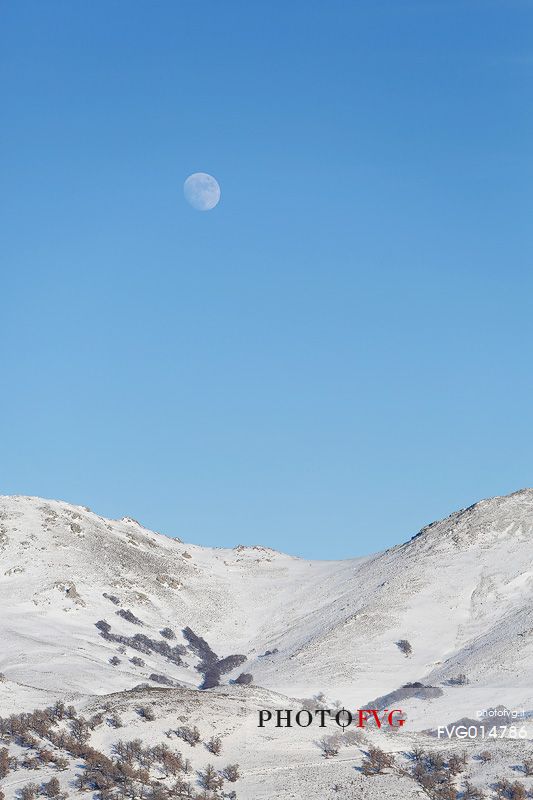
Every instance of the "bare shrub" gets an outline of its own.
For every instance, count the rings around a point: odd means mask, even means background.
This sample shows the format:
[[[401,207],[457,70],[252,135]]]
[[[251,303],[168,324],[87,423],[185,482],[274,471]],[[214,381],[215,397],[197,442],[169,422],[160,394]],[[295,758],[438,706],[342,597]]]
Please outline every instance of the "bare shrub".
[[[237,764],[228,764],[222,771],[222,775],[227,781],[231,782],[235,782],[240,779],[239,765]]]
[[[335,735],[330,736],[324,736],[317,742],[318,746],[322,753],[325,758],[329,758],[333,757],[337,755],[339,751],[340,745],[339,737]]]
[[[19,791],[20,800],[34,800],[39,793],[40,789],[39,785],[32,783],[28,783],[23,786]]]
[[[204,770],[198,771],[198,780],[201,787],[208,791],[215,791],[222,787],[223,779],[218,774],[213,765],[207,764]]]
[[[527,790],[523,783],[516,781],[510,786],[510,800],[525,800],[528,796]]]
[[[494,786],[496,797],[500,799],[507,798],[510,796],[511,784],[506,778],[498,778]]]
[[[117,615],[133,624],[138,625],[143,625],[143,622],[137,617],[128,609],[119,609],[116,613]]]
[[[514,783],[510,783],[506,778],[501,778],[495,786],[496,797],[501,798],[509,798],[509,800],[525,800],[529,796],[526,787],[519,781],[514,781]]]
[[[117,658],[119,657],[115,655],[109,659],[109,663],[113,666],[117,666],[121,663],[121,659]]]
[[[233,654],[221,659],[217,663],[217,668],[220,674],[225,674],[229,672],[247,660],[245,655],[239,654]]]
[[[420,763],[424,760],[425,756],[425,752],[420,746],[415,746],[409,755],[412,760],[418,763]]]
[[[52,777],[47,783],[44,783],[42,788],[45,795],[49,798],[56,798],[60,795],[61,789],[59,781],[56,777]]]
[[[398,641],[397,640],[396,645],[405,656],[408,657],[412,654],[412,647],[408,640],[402,639]]]
[[[252,684],[253,680],[253,675],[250,673],[240,673],[238,677],[235,680],[235,684],[242,685],[246,686]]]
[[[176,634],[175,633],[171,628],[168,627],[164,627],[160,632],[161,636],[162,636],[167,639],[172,640],[176,638]]]
[[[158,755],[154,753],[155,758],[160,762],[164,770],[166,778],[170,775],[175,776],[180,772],[184,771],[184,763],[180,753],[174,753],[166,749],[166,746],[160,746],[161,753]]]
[[[468,779],[465,779],[464,784],[464,791],[462,796],[462,800],[484,800],[485,796],[484,792],[480,789],[472,785]]]
[[[430,770],[434,772],[439,772],[443,770],[445,766],[445,759],[443,755],[440,751],[434,751],[426,753],[426,762]]]
[[[461,757],[453,753],[448,760],[448,769],[453,776],[457,775],[464,771],[465,766]]]
[[[257,657],[261,658],[264,658],[273,655],[277,654],[279,652],[278,648],[275,648],[271,650],[267,650],[262,654]]]
[[[143,706],[138,709],[139,716],[140,716],[146,721],[153,721],[156,719],[155,714],[152,708],[148,706]]]
[[[107,621],[103,620],[100,620],[95,623],[95,627],[96,627],[100,630],[102,635],[104,636],[104,638],[109,634],[111,630],[111,626]]]
[[[202,660],[205,664],[212,664],[218,661],[218,656],[209,646],[206,640],[194,633],[191,628],[187,626],[183,630],[183,634],[188,642],[189,649]]]
[[[204,689],[213,688],[219,685],[220,677],[246,661],[246,656],[238,654],[232,654],[206,667],[202,664],[198,665],[197,670],[204,674],[204,681],[201,688]]]
[[[70,728],[72,736],[75,742],[82,745],[86,743],[90,735],[89,725],[87,720],[82,716],[73,719],[70,724]]]
[[[172,786],[170,790],[171,797],[184,798],[191,798],[193,797],[191,784],[187,781],[179,777],[176,782]]]
[[[167,641],[155,640],[141,633],[137,633],[130,637],[111,633],[111,626],[105,620],[101,620],[95,624],[100,631],[100,635],[107,641],[114,642],[124,646],[128,646],[142,653],[149,655],[153,652],[159,653],[173,663],[177,665],[182,665],[183,663],[181,656],[186,653],[186,648],[180,644],[175,644],[172,648]]]
[[[0,780],[4,779],[8,774],[10,770],[10,759],[9,752],[7,748],[2,748],[0,751]]]
[[[364,775],[371,776],[383,773],[386,769],[391,768],[394,764],[394,756],[377,747],[370,747],[362,762],[362,771]]]
[[[220,685],[220,679],[221,675],[215,667],[211,668],[213,669],[209,669],[204,672],[203,671],[204,679],[200,688],[204,690],[207,689],[214,688]],[[199,666],[198,664],[197,670],[200,671]]]
[[[58,720],[62,720],[64,718],[66,710],[64,703],[62,701],[58,700],[50,710],[52,715],[54,719]]]
[[[522,768],[526,776],[533,776],[533,757],[526,757],[523,762]]]
[[[217,755],[221,754],[222,746],[222,739],[218,736],[212,736],[206,743],[206,747],[212,754]]]
[[[162,674],[151,673],[148,679],[161,685],[174,686],[174,681],[170,678]]]
[[[180,726],[176,732],[179,738],[183,739],[186,742],[193,747],[197,745],[201,741],[201,737],[200,732],[196,726],[191,727],[185,726]]]
[[[458,675],[450,677],[447,681],[448,685],[456,685],[458,686],[467,685],[469,682],[467,675],[463,673],[459,673]]]
[[[200,658],[200,663],[196,666],[196,670],[205,677],[201,689],[213,688],[219,685],[220,677],[246,661],[246,656],[238,654],[233,654],[222,659],[219,659],[217,654],[213,651],[205,640],[193,632],[191,628],[185,627],[182,632],[188,643],[188,648],[196,655]]]
[[[130,662],[136,666],[143,667],[145,666],[145,662],[142,658],[135,656],[130,659]]]

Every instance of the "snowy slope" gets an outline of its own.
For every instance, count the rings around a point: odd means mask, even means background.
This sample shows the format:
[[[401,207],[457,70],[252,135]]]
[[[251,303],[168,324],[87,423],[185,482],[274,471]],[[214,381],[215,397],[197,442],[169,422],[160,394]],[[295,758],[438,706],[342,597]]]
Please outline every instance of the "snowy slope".
[[[0,573],[1,633],[0,670],[8,681],[0,684],[0,711],[13,701],[13,693],[34,698],[31,689],[79,698],[122,691],[148,681],[151,673],[163,674],[180,686],[198,687],[202,680],[195,668],[200,659],[189,651],[180,667],[156,653],[142,654],[128,647],[123,654],[100,634],[94,623],[105,619],[114,633],[130,637],[140,632],[156,639],[166,625],[176,631],[176,643],[188,645],[180,631],[188,625],[221,657],[238,652],[248,660],[221,680],[226,683],[242,671],[253,674],[255,684],[295,697],[307,697],[320,690],[347,703],[364,703],[413,680],[443,686],[442,706],[457,699],[457,713],[471,696],[494,705],[499,701],[533,703],[533,490],[524,490],[506,497],[487,500],[429,526],[407,543],[371,557],[342,561],[314,562],[287,556],[264,547],[224,549],[201,548],[147,530],[133,520],[109,521],[81,507],[29,497],[0,497]],[[469,676],[469,687],[447,686],[447,681],[464,672]],[[115,613],[121,608],[131,611],[143,624],[135,625]],[[413,653],[407,658],[395,644],[400,638],[410,641]],[[143,657],[144,667],[130,663],[135,655]],[[104,593],[118,598],[119,606],[104,597]],[[108,662],[114,655],[121,661],[116,667]]]

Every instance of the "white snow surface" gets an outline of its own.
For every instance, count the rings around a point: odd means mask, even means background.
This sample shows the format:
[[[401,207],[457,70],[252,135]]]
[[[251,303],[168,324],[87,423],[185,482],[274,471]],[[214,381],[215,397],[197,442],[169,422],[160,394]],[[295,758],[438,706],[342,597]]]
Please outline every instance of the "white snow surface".
[[[157,734],[173,726],[170,718],[185,704],[201,728],[224,731],[229,759],[245,765],[245,798],[314,796],[315,768],[338,779],[343,762],[322,760],[314,742],[323,730],[257,729],[257,709],[298,707],[294,698],[308,698],[320,691],[349,708],[368,707],[369,702],[414,681],[441,688],[442,696],[429,700],[407,700],[400,704],[409,717],[403,730],[391,739],[393,749],[422,731],[466,717],[476,718],[480,710],[503,704],[512,709],[533,710],[533,488],[486,500],[430,525],[406,543],[369,557],[337,561],[313,561],[292,557],[262,546],[227,549],[199,547],[148,530],[132,519],[108,520],[86,509],[63,502],[20,496],[0,498],[0,716],[46,706],[59,697],[85,710],[98,707],[104,696],[119,704],[134,728],[148,729],[135,712],[139,693],[146,691],[159,707]],[[148,655],[103,639],[94,623],[105,619],[115,634],[132,636],[139,632],[160,640],[160,630],[168,626],[176,632],[176,643],[188,645],[181,631],[188,625],[221,657],[238,653],[248,660],[221,679],[224,686],[202,692],[197,656],[189,651],[179,667],[156,653]],[[374,788],[389,797],[417,796],[412,784],[401,788],[396,777],[372,778]],[[168,676],[178,688],[160,688],[148,678],[152,672]],[[253,673],[253,686],[242,688],[230,683],[240,672]],[[115,614],[119,608],[130,610],[143,624],[137,626]],[[407,658],[395,644],[399,639],[408,639],[413,651]],[[453,685],[453,679],[463,672],[469,680],[466,686]],[[144,667],[130,663],[134,655],[144,658]],[[346,751],[352,774],[356,756]],[[119,606],[104,597],[104,593],[118,597]],[[116,667],[109,663],[114,655],[121,660]],[[154,688],[131,691],[143,683]],[[295,786],[310,783],[303,794]],[[358,796],[368,796],[365,782]]]

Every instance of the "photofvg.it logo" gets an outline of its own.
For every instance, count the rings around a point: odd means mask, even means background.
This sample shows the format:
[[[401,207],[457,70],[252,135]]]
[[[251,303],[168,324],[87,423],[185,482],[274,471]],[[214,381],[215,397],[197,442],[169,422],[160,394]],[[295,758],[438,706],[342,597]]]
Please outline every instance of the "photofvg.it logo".
[[[481,719],[501,719],[514,720],[527,717],[525,709],[511,710],[502,705],[500,705],[493,708],[484,709],[477,712],[477,717]]]
[[[339,710],[319,708],[313,711],[306,709],[295,711],[291,709],[259,710],[258,727],[263,728],[267,726],[278,728],[307,727],[314,725],[323,728],[332,723],[343,729],[354,727],[361,729],[372,727],[379,729],[383,727],[395,729],[400,728],[404,725],[406,719],[405,715],[401,709],[357,709],[353,712],[343,707]]]

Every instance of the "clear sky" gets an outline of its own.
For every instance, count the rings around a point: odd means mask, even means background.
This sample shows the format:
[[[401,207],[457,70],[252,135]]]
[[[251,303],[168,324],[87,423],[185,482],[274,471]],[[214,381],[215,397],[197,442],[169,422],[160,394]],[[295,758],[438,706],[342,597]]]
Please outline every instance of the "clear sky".
[[[0,7],[1,173],[0,492],[41,495],[83,504],[106,516],[132,515],[148,527],[203,544],[227,545],[260,543],[305,556],[332,558],[366,553],[400,542],[431,521],[479,499],[533,484],[533,291],[532,236],[533,118],[533,4],[527,0],[322,0],[105,2],[4,0]],[[195,211],[183,200],[183,181],[196,170],[214,174],[222,188],[221,203],[210,212]]]

